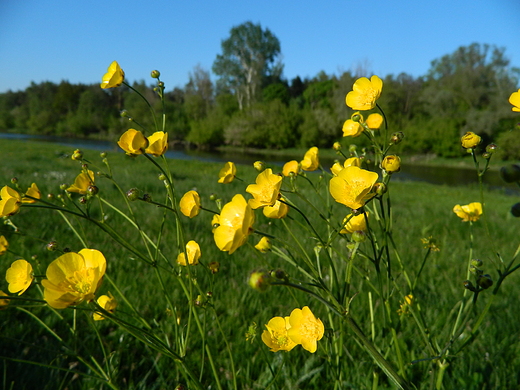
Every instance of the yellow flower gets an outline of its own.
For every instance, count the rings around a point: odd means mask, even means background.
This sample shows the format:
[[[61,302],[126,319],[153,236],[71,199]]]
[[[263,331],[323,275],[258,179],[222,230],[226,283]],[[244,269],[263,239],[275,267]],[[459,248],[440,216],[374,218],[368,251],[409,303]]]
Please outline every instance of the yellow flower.
[[[0,191],[0,198],[1,196],[0,205],[0,217],[9,216],[16,214],[19,210],[20,206],[22,200],[20,195],[17,191],[13,189],[8,186],[4,186]]]
[[[267,330],[264,330],[261,337],[263,342],[269,347],[272,352],[277,352],[281,350],[285,351],[289,351],[293,349],[297,344],[291,340],[288,336],[288,331],[291,326],[289,321],[289,317],[273,317],[265,326]]]
[[[0,298],[0,310],[2,310],[6,309],[10,302],[10,299],[2,299]],[[0,297],[4,297],[8,297],[8,293],[7,295],[4,291],[0,290]]]
[[[200,247],[198,243],[192,240],[190,240],[186,245],[186,250],[188,259],[188,263],[191,265],[196,265],[201,256],[201,252]],[[177,260],[178,265],[187,266],[186,259],[186,253],[184,251],[178,255]]]
[[[368,117],[365,122],[368,127],[373,130],[378,130],[381,126],[383,122],[383,117],[381,114],[377,113],[373,113],[368,116]]]
[[[344,226],[340,233],[346,234],[350,234],[356,231],[366,231],[367,225],[368,213],[363,214],[359,214],[354,216],[350,214],[343,220]]]
[[[339,162],[335,162],[331,168],[331,173],[335,176],[337,176],[340,171],[344,169],[344,168]]]
[[[35,183],[31,183],[33,184],[30,186],[22,199],[22,203],[35,203],[36,199],[40,199],[41,197],[41,192]]]
[[[511,111],[520,112],[520,88],[517,92],[513,92],[510,96],[509,99],[509,101],[513,106]]]
[[[87,172],[83,172],[78,175],[75,179],[74,184],[67,188],[67,192],[75,192],[81,194],[86,194],[89,186],[94,186],[94,174],[92,170],[87,170]]]
[[[128,155],[137,155],[142,154],[144,150],[148,147],[149,143],[147,138],[139,131],[132,128],[124,133],[119,139],[118,144]]]
[[[314,353],[317,349],[317,342],[324,336],[324,326],[321,320],[316,318],[310,309],[306,306],[301,309],[294,309],[289,318],[290,327],[287,331],[287,334],[292,341],[297,344],[301,344],[303,348],[312,353]]]
[[[466,134],[461,137],[461,141],[462,147],[466,149],[475,148],[481,141],[481,137],[472,132],[467,132]]]
[[[79,253],[71,252],[65,253],[52,262],[48,267],[46,273],[47,279],[43,279],[41,282],[44,288],[44,298],[48,305],[56,309],[62,309],[72,305],[78,304],[85,300],[90,302],[94,299],[96,291],[101,284],[106,268],[106,260],[102,253],[98,250],[84,248]]]
[[[0,256],[6,253],[7,250],[9,246],[9,244],[5,237],[3,236],[4,235],[0,236]]]
[[[300,169],[300,165],[295,159],[284,164],[282,172],[283,175],[287,177],[292,176],[297,176]]]
[[[265,163],[262,161],[255,161],[253,165],[256,171],[261,172],[265,169]]]
[[[345,122],[342,129],[343,133],[343,137],[351,136],[352,137],[358,137],[362,133],[364,129],[362,125],[358,122],[353,121],[352,119],[349,119],[345,121]]]
[[[400,171],[400,165],[401,161],[399,156],[391,155],[390,155],[385,156],[385,157],[381,163],[381,168],[383,169],[389,174]]]
[[[218,183],[222,183],[224,184],[231,183],[234,179],[236,175],[236,167],[234,163],[232,162],[227,162],[221,170],[220,169]]]
[[[258,175],[256,179],[256,184],[247,185],[246,192],[250,193],[254,198],[249,200],[249,204],[252,209],[268,206],[273,206],[278,198],[282,181],[282,177],[276,174],[272,174],[272,169],[268,168]]]
[[[269,238],[263,236],[255,246],[256,247],[254,248],[263,253],[267,253],[271,248],[272,245],[271,244]]]
[[[360,78],[353,84],[353,91],[349,92],[346,97],[346,105],[355,110],[372,110],[376,105],[376,100],[380,97],[383,84],[382,80],[377,75],[373,75],[370,80],[365,77]]]
[[[353,209],[357,209],[363,206],[367,200],[371,199],[376,194],[371,192],[374,185],[378,178],[378,174],[374,172],[368,171],[355,166],[350,166],[340,171],[338,175],[330,180],[330,192],[332,196],[337,202],[345,205]]]
[[[277,200],[273,206],[267,206],[263,208],[263,214],[268,218],[275,219],[279,219],[283,218],[287,215],[289,210],[289,206],[279,200]]]
[[[342,147],[340,142],[334,142],[333,147],[334,150],[337,151],[341,150],[341,146]]]
[[[26,291],[29,287],[34,279],[32,265],[25,260],[21,259],[13,262],[9,268],[6,273],[6,280],[9,284],[8,289],[10,293],[18,293],[19,296]]]
[[[110,313],[114,313],[116,308],[117,308],[117,302],[110,292],[109,291],[109,296],[105,295],[101,295],[97,300],[98,305],[105,310]],[[93,319],[96,321],[105,320],[105,316],[104,318],[101,313],[95,312],[93,314]]]
[[[145,150],[145,152],[151,154],[156,157],[163,155],[166,151],[168,147],[168,133],[161,131],[159,131],[152,134],[148,139],[148,146]]]
[[[231,254],[242,245],[246,242],[253,229],[252,228],[255,218],[254,212],[240,193],[233,197],[232,201],[226,204],[222,209],[218,220],[219,226],[214,229],[214,239],[217,246],[220,250]]]
[[[467,205],[462,206],[458,205],[454,206],[453,211],[458,217],[462,218],[463,222],[472,221],[477,221],[483,213],[481,202],[474,202]]]
[[[312,147],[305,153],[304,158],[300,163],[302,170],[307,171],[314,171],[318,169],[319,165],[319,151],[317,147]]]
[[[189,190],[191,191],[186,192],[181,199],[179,204],[181,213],[187,217],[192,218],[198,215],[200,211],[201,206],[200,197],[198,193],[193,190]]]
[[[103,77],[101,82],[100,87],[104,89],[110,88],[117,87],[123,83],[125,74],[124,72],[116,61],[113,61],[108,68],[107,73]]]
[[[397,311],[399,315],[402,315],[407,314],[408,311],[410,306],[413,304],[414,299],[413,295],[409,294],[404,297],[404,301],[403,302],[400,306],[400,309]]]

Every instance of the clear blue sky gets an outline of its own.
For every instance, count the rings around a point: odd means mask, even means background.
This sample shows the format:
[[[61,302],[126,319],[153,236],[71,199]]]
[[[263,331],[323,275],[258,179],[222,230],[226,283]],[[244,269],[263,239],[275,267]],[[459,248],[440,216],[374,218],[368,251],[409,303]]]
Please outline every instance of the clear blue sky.
[[[307,1],[192,0],[115,1],[105,0],[0,0],[0,91],[25,89],[32,82],[68,80],[73,83],[98,83],[112,60],[117,60],[125,71],[128,82],[144,79],[151,82],[149,71],[159,69],[167,90],[184,86],[193,67],[199,64],[209,71],[217,54],[221,52],[221,41],[229,36],[230,28],[249,20],[269,28],[281,41],[285,78],[312,77],[322,70],[331,75],[354,69],[360,64],[368,65],[368,71],[382,76],[404,72],[416,76],[426,75],[432,60],[452,52],[460,46],[475,42],[493,44],[505,48],[513,66],[520,67],[520,0],[363,0]]]

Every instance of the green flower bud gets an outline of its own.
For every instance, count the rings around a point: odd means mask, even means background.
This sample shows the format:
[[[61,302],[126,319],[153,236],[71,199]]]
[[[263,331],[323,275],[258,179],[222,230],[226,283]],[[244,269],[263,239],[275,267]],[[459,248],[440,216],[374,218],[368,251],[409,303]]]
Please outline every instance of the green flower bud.
[[[486,152],[490,154],[493,154],[498,148],[498,146],[496,144],[492,143],[486,146]]]
[[[159,180],[162,181],[166,180],[166,176],[165,175],[161,173],[158,177]]]
[[[87,193],[91,196],[92,196],[96,195],[99,191],[98,187],[92,185],[87,187]]]
[[[485,159],[490,159],[492,154],[487,152],[483,152],[485,153],[482,153],[482,157]]]
[[[49,251],[54,251],[58,249],[58,243],[55,241],[51,241],[46,245],[46,249]]]
[[[16,184],[18,183],[18,179],[16,177],[12,177],[14,178],[11,178],[11,182],[12,184]]]
[[[105,152],[101,152],[100,155],[101,158],[105,159],[107,157],[107,153]]]
[[[126,109],[122,109],[124,110],[121,110],[120,115],[121,117],[126,118],[124,117],[129,117],[128,111]]]
[[[486,289],[492,286],[493,285],[493,281],[490,275],[488,274],[484,274],[486,275],[480,275],[477,280],[477,284],[483,289]]]
[[[351,153],[355,153],[357,149],[357,146],[355,144],[351,144],[350,146],[349,144],[349,152]]]
[[[160,77],[160,72],[158,70],[154,70],[152,71],[151,72],[151,76],[152,78],[156,78],[156,79]]]
[[[481,267],[483,265],[483,261],[479,259],[472,259],[471,261],[471,265],[475,267]]]
[[[151,202],[152,200],[152,196],[149,194],[144,194],[143,196],[143,200],[146,202]]]
[[[249,277],[248,283],[250,287],[261,292],[265,291],[271,286],[272,278],[269,272],[264,270],[256,270],[251,273]]]
[[[399,132],[393,133],[390,140],[391,143],[396,145],[400,143],[403,139],[404,137],[404,133],[400,131]]]
[[[211,194],[209,198],[211,201],[215,201],[217,198],[218,197],[214,194]]]
[[[72,160],[76,160],[77,161],[82,160],[83,156],[83,152],[81,151],[82,150],[76,149],[73,153],[71,157]]]
[[[128,200],[133,201],[137,200],[139,198],[140,192],[137,188],[131,188],[133,189],[128,190],[126,194]]]
[[[341,150],[341,143],[337,142],[336,141],[333,145],[333,149],[337,151]]]
[[[87,199],[87,198],[82,196],[82,197],[79,198],[79,202],[82,204],[86,204],[88,200]]]
[[[381,196],[386,193],[388,189],[386,185],[384,183],[378,182],[380,183],[376,183],[373,187],[373,191],[375,191],[378,196]]]
[[[476,289],[472,283],[471,281],[467,280],[466,279],[463,283],[465,289],[467,289],[475,293]]]
[[[483,271],[482,270],[478,268],[473,265],[470,265],[469,270],[472,273],[477,276],[482,275]]]
[[[61,184],[60,187],[60,189],[64,191],[65,190],[69,187],[67,184]]]
[[[49,200],[53,200],[54,198],[54,194],[50,193],[48,194],[47,195],[47,199]]]
[[[360,243],[365,241],[366,240],[366,236],[365,232],[361,231],[354,231],[352,234],[352,240],[355,242]]]

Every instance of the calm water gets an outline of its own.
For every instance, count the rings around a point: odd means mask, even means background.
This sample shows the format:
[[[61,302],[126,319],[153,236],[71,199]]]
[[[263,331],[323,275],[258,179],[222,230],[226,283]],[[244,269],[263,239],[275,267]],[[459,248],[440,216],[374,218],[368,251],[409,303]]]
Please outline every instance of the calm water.
[[[473,184],[477,183],[476,172],[472,169],[456,167],[436,167],[408,164],[404,164],[399,173],[394,175],[393,180],[421,181],[435,184],[450,185]],[[251,164],[259,159],[270,163],[268,164],[281,166],[286,162],[281,160],[273,160],[273,156],[259,154],[249,155],[244,153],[214,152],[191,150],[170,150],[166,153],[166,157],[174,159],[207,161],[212,162],[221,162],[232,161],[238,164]],[[0,139],[28,139],[55,143],[73,148],[88,149],[102,151],[121,151],[114,142],[94,140],[87,140],[62,137],[20,134],[0,133]],[[502,188],[508,193],[520,194],[520,188],[515,184],[509,184],[502,181],[498,172],[491,171],[485,174],[485,184],[492,188]],[[333,164],[333,160],[320,159],[323,167],[328,167]]]

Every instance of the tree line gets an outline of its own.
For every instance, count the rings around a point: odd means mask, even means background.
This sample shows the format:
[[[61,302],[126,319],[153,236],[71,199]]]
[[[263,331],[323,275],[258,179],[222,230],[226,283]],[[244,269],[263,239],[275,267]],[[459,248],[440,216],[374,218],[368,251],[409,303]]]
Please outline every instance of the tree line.
[[[168,118],[167,129],[171,141],[204,148],[211,148],[223,145],[275,149],[316,146],[327,148],[342,137],[342,125],[353,113],[345,104],[345,97],[358,77],[372,75],[349,71],[333,76],[322,72],[312,78],[287,80],[283,76],[283,65],[280,60],[280,42],[269,30],[248,22],[231,29],[230,37],[222,42],[222,54],[218,55],[213,65],[213,73],[219,77],[216,83],[211,82],[210,70],[195,66],[186,85],[164,93],[164,108]],[[432,61],[427,75],[416,77],[406,74],[380,76],[384,81],[383,93],[378,102],[385,112],[391,131],[403,131],[408,142],[403,142],[402,153],[433,153],[440,156],[459,156],[461,152],[457,139],[468,130],[477,133],[488,143],[493,141],[502,148],[502,157],[520,159],[520,141],[514,130],[518,120],[508,104],[508,96],[518,89],[520,70],[511,67],[503,48],[475,43]],[[0,93],[0,130],[79,137],[117,139],[121,133],[130,127],[153,129],[148,107],[137,94],[124,85],[110,90],[102,90],[99,85],[73,84],[63,81],[58,84],[50,82],[32,83],[25,91]],[[141,81],[131,85],[145,96],[155,109],[162,110],[161,103],[151,84]],[[349,140],[359,146],[367,146],[364,136]]]

